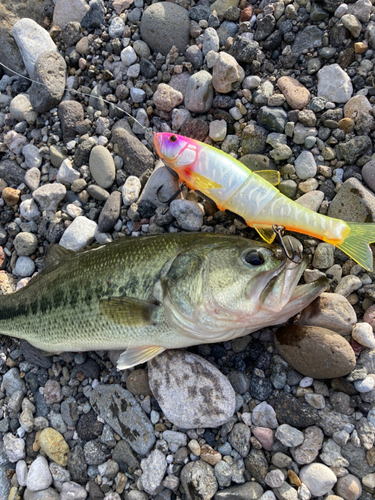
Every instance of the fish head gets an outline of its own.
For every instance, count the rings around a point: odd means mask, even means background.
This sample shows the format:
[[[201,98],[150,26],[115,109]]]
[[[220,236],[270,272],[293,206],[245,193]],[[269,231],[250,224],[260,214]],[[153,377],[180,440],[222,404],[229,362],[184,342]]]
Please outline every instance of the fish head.
[[[183,334],[197,341],[194,343],[215,342],[236,338],[264,327],[283,323],[306,306],[327,288],[328,280],[324,277],[310,284],[297,285],[307,264],[307,256],[297,263],[286,260],[278,247],[242,238],[221,237],[216,239],[216,244],[206,248],[197,247],[178,256],[169,270],[170,280],[164,290],[164,302],[167,319],[172,326]],[[176,279],[177,275],[185,278],[180,280]]]
[[[181,180],[184,180],[184,172],[196,161],[198,152],[197,149],[197,143],[190,138],[171,133],[154,133],[154,144],[159,157],[163,159],[179,176]]]

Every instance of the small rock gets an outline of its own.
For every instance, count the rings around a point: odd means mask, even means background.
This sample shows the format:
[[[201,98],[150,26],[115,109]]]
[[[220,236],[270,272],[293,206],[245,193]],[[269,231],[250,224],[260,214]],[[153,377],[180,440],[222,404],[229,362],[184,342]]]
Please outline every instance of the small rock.
[[[51,486],[53,480],[49,469],[47,459],[39,455],[31,464],[27,475],[27,479],[26,483],[27,487],[30,491],[38,491],[43,490]]]
[[[313,156],[310,151],[302,151],[296,159],[294,164],[296,173],[300,179],[307,179],[315,176],[317,172],[317,167]]]
[[[275,411],[272,406],[271,406],[265,401],[256,406],[253,410],[252,415],[252,423],[257,426],[274,429],[278,428],[278,424]]]
[[[332,489],[332,488],[337,481],[335,474],[326,466],[318,463],[313,463],[315,464],[310,464],[302,468],[300,472],[300,478],[303,483],[308,487],[311,492],[313,496],[321,496],[325,494]]]
[[[79,500],[85,500],[87,496],[87,492],[86,492],[85,488],[76,483],[72,481],[67,481],[62,484],[60,494],[60,500],[72,500],[70,499]]]
[[[83,0],[56,0],[56,2],[53,13],[53,24],[57,24],[60,28],[64,28],[68,23],[72,22],[76,22],[80,23],[83,18],[89,9],[88,4]]]
[[[306,376],[310,376],[317,379],[334,378],[346,375],[352,371],[355,365],[355,358],[354,353],[349,343],[338,334],[325,328],[295,325],[282,328],[278,330],[275,336],[275,343],[277,348],[280,353],[291,365],[295,369]],[[319,360],[319,365],[306,354],[313,349]]]
[[[281,443],[288,447],[295,447],[301,444],[304,440],[304,436],[302,432],[292,427],[287,424],[283,424],[278,427],[276,431],[275,436]]]
[[[21,438],[17,438],[10,433],[6,433],[3,438],[4,450],[10,462],[14,463],[25,458],[26,457],[25,450],[25,441]]]
[[[334,255],[335,247],[327,243],[319,243],[315,251],[313,259],[313,267],[317,269],[327,269],[333,266],[335,261],[334,260]]]
[[[278,79],[277,84],[279,88],[285,97],[287,102],[292,109],[299,109],[301,110],[306,107],[310,100],[310,92],[297,80],[291,77],[284,76]]]
[[[213,468],[205,462],[199,460],[197,461],[191,462],[185,465],[181,472],[180,478],[181,482],[180,488],[185,494],[187,500],[194,500],[198,498],[202,500],[210,500],[215,494],[218,488],[217,482],[215,477]]]
[[[42,211],[49,211],[56,212],[59,204],[65,197],[66,193],[66,189],[64,185],[58,182],[51,184],[46,184],[40,187],[33,192],[33,197],[40,207]]]
[[[62,163],[58,171],[56,178],[57,182],[69,186],[80,177],[80,173],[72,167],[72,163],[69,159],[65,159]],[[48,190],[46,186],[42,186],[44,192]]]
[[[199,231],[203,223],[203,215],[202,211],[196,202],[187,200],[184,200],[173,200],[170,205],[170,211],[172,216],[176,218],[177,221],[181,228],[187,231]]]
[[[154,103],[157,109],[168,112],[172,111],[172,109],[176,107],[183,102],[184,98],[181,92],[176,90],[170,86],[164,83],[160,83],[153,97]]]
[[[231,445],[242,457],[246,457],[250,450],[250,430],[248,426],[242,423],[238,423],[234,425],[233,430],[229,434],[228,441]]]
[[[29,91],[31,105],[36,112],[40,113],[44,113],[50,110],[59,104],[64,94],[66,83],[66,63],[63,57],[55,50],[43,51],[35,61],[33,77],[34,81]]]
[[[83,216],[78,216],[74,220],[66,230],[60,240],[59,244],[65,248],[70,250],[77,251],[83,248],[91,243],[94,239],[97,225],[94,221],[90,220]]]
[[[99,186],[105,189],[111,187],[115,179],[115,168],[114,161],[111,154],[109,152],[105,147],[99,145],[91,149],[89,161],[90,171],[94,179]]]
[[[228,380],[212,365],[199,356],[183,351],[168,351],[149,361],[149,383],[153,393],[168,420],[181,428],[218,427],[228,421],[233,416],[235,405],[235,394]],[[185,373],[186,377],[181,374]]]
[[[141,478],[142,485],[144,490],[151,495],[155,494],[158,490],[164,477],[167,468],[167,464],[166,459],[163,453],[157,449],[151,452],[149,456],[141,461],[141,467],[143,471]]]
[[[330,217],[341,219],[348,222],[370,222],[375,221],[375,199],[373,194],[362,185],[360,181],[354,178],[348,178],[343,184],[335,197],[329,206],[328,215]]]
[[[327,65],[318,71],[318,96],[326,98],[329,101],[336,103],[346,103],[352,95],[353,91],[353,87],[350,78],[338,64],[334,64],[330,65]]]
[[[138,200],[141,189],[141,184],[138,177],[133,176],[129,176],[126,181],[122,189],[122,196],[124,205],[127,207]]]
[[[62,466],[67,466],[67,458],[69,451],[69,447],[61,434],[57,431],[49,427],[42,431],[39,437],[39,442],[41,447],[48,457],[55,461],[57,463]]]
[[[351,333],[353,338],[360,344],[371,349],[375,349],[375,339],[372,326],[364,321],[363,323],[359,323],[354,326]]]
[[[19,94],[13,98],[10,104],[10,113],[12,117],[16,120],[20,122],[25,121],[30,125],[34,124],[36,120],[37,114],[33,109],[32,105],[30,101],[29,95],[25,94]]]
[[[187,83],[185,95],[185,106],[189,111],[197,113],[205,113],[212,107],[213,97],[212,77],[209,72],[202,70],[192,75],[189,79]]]
[[[212,84],[216,91],[222,93],[227,93],[232,91],[232,84],[237,82],[241,83],[245,76],[244,70],[243,70],[234,57],[224,52],[219,53],[211,51],[207,54],[206,59],[208,67],[213,69]]]

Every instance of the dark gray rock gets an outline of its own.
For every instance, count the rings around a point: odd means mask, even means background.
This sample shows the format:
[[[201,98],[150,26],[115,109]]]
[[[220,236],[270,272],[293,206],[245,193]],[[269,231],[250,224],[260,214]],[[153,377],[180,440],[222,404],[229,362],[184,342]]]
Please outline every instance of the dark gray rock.
[[[229,50],[229,54],[233,56],[238,62],[246,63],[249,64],[256,59],[259,48],[259,43],[253,40],[249,40],[246,36],[237,35],[234,39],[233,43]]]
[[[249,427],[243,423],[236,423],[231,431],[228,436],[228,441],[231,445],[242,457],[246,457],[250,450],[250,439],[251,433]]]
[[[199,5],[199,4],[192,7],[189,11],[189,18],[197,22],[201,20],[208,20],[211,14],[211,10],[209,5]]]
[[[263,153],[266,148],[266,142],[268,134],[266,129],[252,122],[244,128],[242,135],[242,151],[244,155],[250,154],[254,154]]]
[[[57,51],[46,51],[39,55],[35,63],[33,78],[37,83],[32,84],[29,91],[29,96],[31,104],[34,110],[39,113],[43,113],[48,111],[59,104],[63,96],[66,83],[66,64],[64,59]]]
[[[83,450],[85,461],[88,465],[99,465],[105,462],[106,458],[106,454],[104,451],[104,445],[100,443],[96,439],[88,442],[84,445]]]
[[[90,410],[89,412],[82,415],[79,420],[77,424],[76,429],[78,435],[82,440],[87,441],[93,440],[97,438],[101,435],[103,429],[104,423],[97,421],[97,415],[94,410]]]
[[[112,459],[119,464],[120,471],[124,472],[128,472],[131,474],[137,469],[139,469],[140,465],[133,451],[127,442],[123,440],[119,440],[116,445],[112,452]]]
[[[248,168],[253,171],[262,170],[276,170],[275,163],[274,165],[273,161],[266,156],[259,154],[246,154],[240,158],[239,157],[239,161],[245,165]]]
[[[150,150],[146,148],[143,144],[130,130],[127,120],[119,120],[113,128],[112,131],[112,141],[116,146],[118,153],[124,160],[124,165],[123,169],[127,172],[128,175],[134,175],[138,177],[148,169],[152,169],[154,164],[154,157]]]
[[[165,55],[167,54],[173,45],[176,46],[179,52],[184,52],[189,43],[190,23],[188,11],[179,5],[169,2],[161,2],[150,5],[144,12],[141,20],[140,29],[142,38],[154,52],[160,52]],[[160,36],[161,33],[168,33],[168,36]]]
[[[70,473],[72,480],[80,484],[86,483],[87,479],[87,465],[85,461],[84,451],[80,445],[76,445],[68,454],[67,467]]]
[[[76,101],[64,101],[59,104],[58,109],[58,114],[61,124],[64,142],[66,143],[75,138],[77,134],[75,129],[76,125],[84,119],[84,114],[82,105]]]
[[[215,476],[213,467],[201,460],[193,462],[191,462],[185,465],[181,472],[180,478],[181,482],[180,488],[185,494],[186,500],[199,500],[197,499],[207,500],[212,498],[218,489],[218,485]]]
[[[185,53],[186,60],[192,63],[195,69],[199,69],[202,66],[203,62],[203,54],[200,48],[196,45],[191,45],[193,46],[189,46]]]
[[[90,153],[93,147],[95,147],[97,144],[94,139],[90,138],[88,139],[83,141],[77,146],[74,157],[74,162],[75,166],[80,167],[83,165],[87,165],[89,163],[89,159]]]
[[[267,37],[271,35],[274,30],[276,25],[276,21],[275,17],[271,14],[266,14],[263,18],[259,19],[257,25],[257,29],[254,36],[254,40],[257,41],[265,40]]]
[[[15,187],[19,185],[24,182],[24,178],[25,172],[21,167],[19,167],[17,163],[11,160],[4,160],[0,162],[0,178],[4,180],[9,186]]]
[[[269,379],[256,376],[253,375],[250,380],[250,385],[249,390],[252,397],[260,401],[265,401],[270,397],[273,392],[273,387],[271,382]]]
[[[371,155],[372,153],[372,142],[370,137],[366,136],[357,136],[344,143],[340,143],[338,146],[339,152],[342,158],[348,163],[355,163],[358,158],[364,154]]]
[[[238,31],[238,24],[231,21],[225,20],[220,26],[217,30],[217,33],[219,37],[219,41],[221,46],[225,45],[226,40],[230,37],[234,37]]]
[[[86,29],[90,29],[99,28],[104,24],[105,6],[103,0],[90,0],[90,8],[81,21],[81,26]]]
[[[78,406],[76,401],[74,397],[70,396],[61,403],[61,414],[64,421],[68,426],[75,426],[75,425],[78,421],[79,417],[78,412]]]
[[[357,448],[350,440],[341,448],[341,452],[344,458],[346,458],[349,462],[347,469],[353,474],[361,479],[365,476],[369,474],[373,474],[375,471],[375,466],[370,466],[366,459],[366,451],[363,447]]]
[[[120,215],[121,203],[121,193],[118,191],[114,191],[107,200],[100,214],[98,222],[98,230],[103,233],[111,231],[115,225]]]
[[[277,49],[281,45],[282,39],[283,34],[282,34],[281,30],[276,30],[264,41],[263,46],[263,50],[269,51]]]
[[[318,411],[300,399],[298,399],[289,394],[281,392],[275,399],[272,405],[274,408],[279,424],[287,424],[293,427],[301,428],[315,425],[319,418]]]
[[[127,441],[136,452],[144,455],[150,451],[155,442],[154,430],[151,423],[132,394],[117,384],[107,386],[99,385],[91,392],[90,399],[91,404],[94,409],[117,434]]]
[[[140,71],[143,76],[149,79],[153,78],[157,74],[157,70],[155,66],[152,62],[145,58],[142,58],[140,62]]]
[[[272,131],[283,133],[287,122],[287,113],[283,108],[275,107],[262,106],[259,111],[257,118],[258,124]]]
[[[306,49],[313,50],[313,48],[320,48],[322,45],[323,31],[313,24],[312,26],[306,26],[303,30],[298,32],[295,40],[292,47],[292,53],[299,55]]]
[[[247,470],[248,470],[258,483],[260,483],[263,487],[266,486],[264,479],[268,472],[268,462],[262,450],[257,450],[253,448],[245,459],[245,465]]]
[[[95,185],[91,185],[87,187],[87,191],[91,197],[98,201],[105,201],[109,198],[110,194],[103,188],[99,186]]]
[[[40,350],[30,344],[25,340],[21,339],[20,342],[20,349],[23,355],[25,360],[37,366],[49,369],[52,365],[52,360],[51,356],[42,355]]]

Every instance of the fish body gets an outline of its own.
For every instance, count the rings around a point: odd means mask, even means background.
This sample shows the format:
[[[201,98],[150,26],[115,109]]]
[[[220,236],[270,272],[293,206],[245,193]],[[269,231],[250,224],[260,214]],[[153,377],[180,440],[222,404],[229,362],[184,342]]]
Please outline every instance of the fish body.
[[[372,271],[373,267],[372,253],[368,243],[375,242],[375,224],[363,224],[349,223],[316,213],[296,203],[285,196],[273,185],[279,183],[279,174],[275,171],[252,172],[241,163],[229,155],[211,146],[183,136],[169,133],[156,133],[153,139],[159,156],[178,174],[180,180],[185,182],[190,189],[197,190],[214,202],[222,210],[229,210],[243,217],[247,224],[255,228],[265,241],[271,244],[276,234],[271,230],[274,224],[284,227],[289,230],[310,235],[338,247],[367,270]]]
[[[267,326],[282,323],[305,307],[326,288],[328,281],[324,278],[308,285],[296,286],[307,262],[296,265],[281,259],[279,250],[266,244],[232,236],[223,236],[205,233],[190,234],[178,233],[138,238],[122,238],[104,246],[77,253],[65,250],[58,246],[53,247],[46,259],[47,266],[22,289],[14,293],[0,297],[0,333],[23,339],[47,353],[111,349],[126,350],[121,356],[117,367],[123,369],[144,362],[167,349],[233,339]]]

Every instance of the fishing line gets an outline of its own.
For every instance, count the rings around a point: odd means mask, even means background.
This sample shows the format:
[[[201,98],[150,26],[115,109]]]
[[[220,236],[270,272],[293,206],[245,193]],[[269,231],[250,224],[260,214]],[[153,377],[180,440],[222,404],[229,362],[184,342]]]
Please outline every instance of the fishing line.
[[[68,91],[70,95],[74,96],[76,94],[103,101],[114,107],[116,109],[124,113],[138,124],[145,130],[147,130],[147,127],[143,125],[135,118],[129,113],[123,109],[111,102],[107,100],[100,96],[96,96],[88,93],[86,93],[65,87],[64,92]],[[0,62],[0,65],[12,72],[18,76],[27,80],[35,84],[48,88],[46,84],[34,80],[28,77],[21,74],[5,65],[4,63]]]

